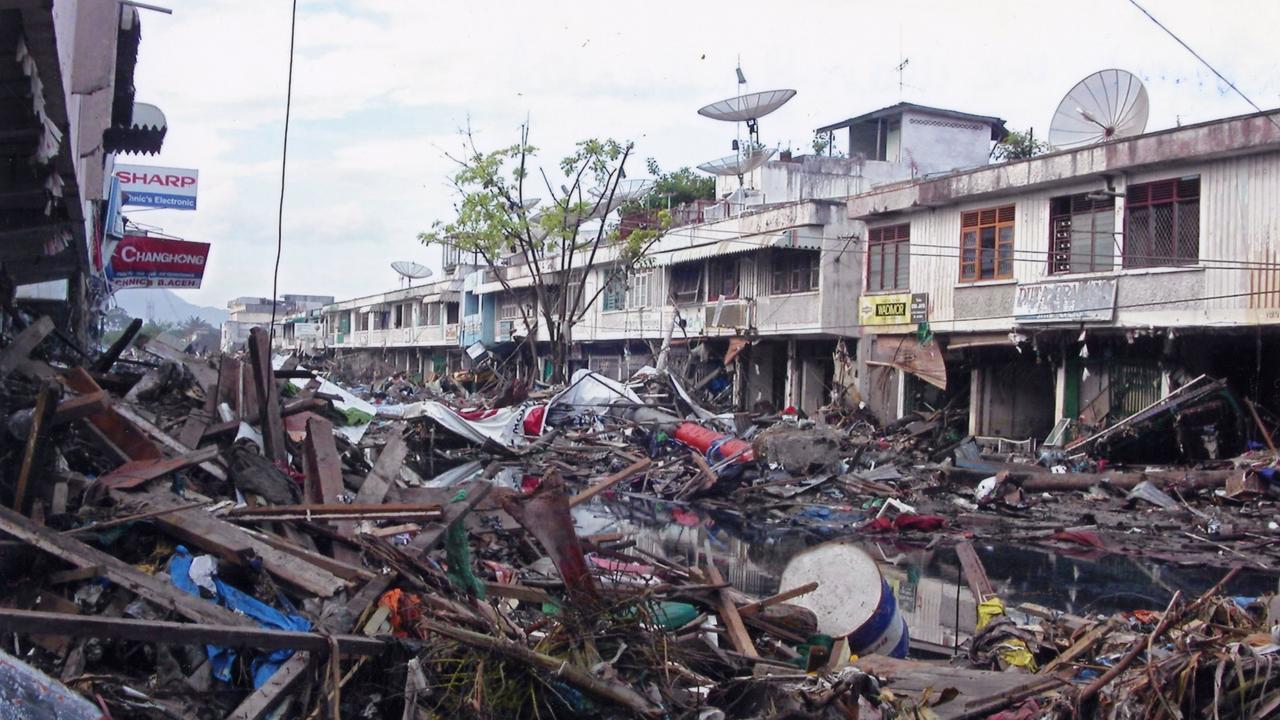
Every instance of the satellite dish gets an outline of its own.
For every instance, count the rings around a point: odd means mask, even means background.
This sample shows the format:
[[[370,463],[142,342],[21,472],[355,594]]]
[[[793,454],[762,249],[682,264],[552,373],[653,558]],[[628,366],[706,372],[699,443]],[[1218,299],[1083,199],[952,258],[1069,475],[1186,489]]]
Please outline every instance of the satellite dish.
[[[717,120],[735,122],[754,121],[778,109],[796,95],[796,90],[784,89],[758,92],[742,95],[712,103],[699,109],[698,114]]]
[[[612,197],[614,205],[623,204],[639,199],[650,193],[656,186],[656,181],[652,179],[623,179],[618,182]],[[590,192],[592,196],[598,198],[606,197],[608,193],[608,187],[594,189]]]
[[[741,176],[763,165],[776,151],[772,149],[760,149],[746,153],[727,156],[698,165],[698,169],[711,174],[726,176]]]
[[[396,272],[412,286],[412,280],[429,277],[432,273],[430,268],[422,264],[410,261],[396,261],[391,263],[391,267]]]
[[[1108,69],[1090,75],[1075,85],[1061,101],[1052,119],[1048,139],[1049,144],[1058,149],[1072,149],[1142,134],[1145,130],[1149,109],[1149,99],[1144,86],[1136,76],[1124,70]]]

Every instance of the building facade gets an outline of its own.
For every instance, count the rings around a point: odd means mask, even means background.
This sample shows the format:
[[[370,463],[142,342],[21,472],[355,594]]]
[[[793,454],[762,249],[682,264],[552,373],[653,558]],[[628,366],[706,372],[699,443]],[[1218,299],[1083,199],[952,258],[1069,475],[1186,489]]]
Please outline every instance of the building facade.
[[[1280,408],[1280,336],[1275,332],[1280,322],[1280,113],[1262,113],[1155,132],[1089,147],[878,188],[848,200],[849,216],[868,228],[861,250],[867,289],[860,303],[862,391],[882,417],[895,417],[925,402],[933,407],[967,394],[971,434],[1043,440],[1061,419],[1083,432],[1131,415],[1199,374],[1228,379],[1235,393]]]
[[[298,323],[307,319],[309,313],[317,313],[326,305],[334,302],[334,296],[286,294],[274,302],[271,298],[251,297],[238,297],[228,302],[229,318],[221,324],[221,349],[225,352],[243,350],[253,327],[271,327],[274,318],[274,345],[277,350],[297,349],[297,342],[286,344],[283,339],[286,333],[285,325]],[[290,338],[296,340],[298,328],[290,328],[288,332]]]

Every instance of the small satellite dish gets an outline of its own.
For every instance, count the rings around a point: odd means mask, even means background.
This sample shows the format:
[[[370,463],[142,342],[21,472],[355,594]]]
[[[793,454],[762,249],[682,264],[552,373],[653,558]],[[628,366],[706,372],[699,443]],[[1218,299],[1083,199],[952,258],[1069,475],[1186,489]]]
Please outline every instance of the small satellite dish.
[[[764,164],[776,151],[772,149],[759,149],[751,152],[727,156],[698,165],[698,169],[711,174],[725,176],[744,175]]]
[[[784,89],[751,93],[730,98],[706,105],[698,110],[698,114],[717,120],[732,122],[754,121],[778,109],[796,95],[796,90]]]
[[[1136,76],[1121,69],[1106,69],[1090,75],[1075,85],[1060,102],[1051,122],[1048,141],[1055,149],[1073,149],[1141,134],[1145,131],[1149,110],[1149,99],[1144,86]]]
[[[412,280],[429,277],[432,273],[430,268],[422,264],[410,261],[396,261],[391,263],[391,268],[412,286]]]

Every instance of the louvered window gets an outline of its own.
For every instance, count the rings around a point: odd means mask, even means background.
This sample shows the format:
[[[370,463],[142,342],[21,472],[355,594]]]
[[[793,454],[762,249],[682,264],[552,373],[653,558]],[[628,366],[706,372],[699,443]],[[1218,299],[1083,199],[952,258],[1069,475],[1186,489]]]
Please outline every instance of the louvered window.
[[[602,311],[610,311],[625,309],[627,286],[626,279],[622,275],[610,272],[602,295]]]
[[[1124,250],[1123,266],[1129,268],[1172,266],[1197,263],[1199,258],[1199,206],[1200,182],[1198,177],[1165,180],[1130,186],[1126,194]]]
[[[905,223],[897,225],[873,228],[868,231],[868,255],[867,290],[871,292],[890,290],[901,290],[909,288],[909,237],[910,225]]]
[[[962,226],[960,264],[960,281],[965,282],[1013,278],[1013,251],[1015,208],[1010,206],[972,211],[962,213]]]
[[[1115,202],[1113,197],[1091,198],[1086,194],[1054,198],[1051,200],[1049,273],[1056,274],[1107,271],[1113,269],[1116,243],[1114,238]]]

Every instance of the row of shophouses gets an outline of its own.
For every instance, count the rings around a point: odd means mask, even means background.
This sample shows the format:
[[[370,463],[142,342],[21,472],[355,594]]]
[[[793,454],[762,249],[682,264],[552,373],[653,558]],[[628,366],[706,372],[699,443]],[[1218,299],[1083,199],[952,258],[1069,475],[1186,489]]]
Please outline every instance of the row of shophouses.
[[[1043,439],[1063,417],[1090,424],[1134,412],[1200,373],[1228,380],[1236,390],[1266,406],[1280,409],[1280,112],[1232,117],[1009,162],[990,163],[991,145],[1006,133],[1001,119],[903,103],[818,129],[835,141],[833,156],[782,156],[744,177],[719,180],[717,200],[677,214],[682,220],[651,247],[647,263],[618,282],[608,256],[586,275],[587,297],[608,282],[575,328],[572,364],[622,378],[650,363],[676,320],[673,349],[687,361],[691,382],[716,374],[733,388],[724,395],[742,411],[796,407],[811,413],[836,399],[863,403],[883,421],[920,409],[968,405],[971,434]],[[311,313],[311,341],[285,333],[282,342],[348,353],[372,353],[409,372],[446,372],[469,366],[468,348],[507,352],[525,331],[519,319],[531,273],[518,262],[500,268],[511,291],[488,269],[446,251],[445,280],[333,303]]]

